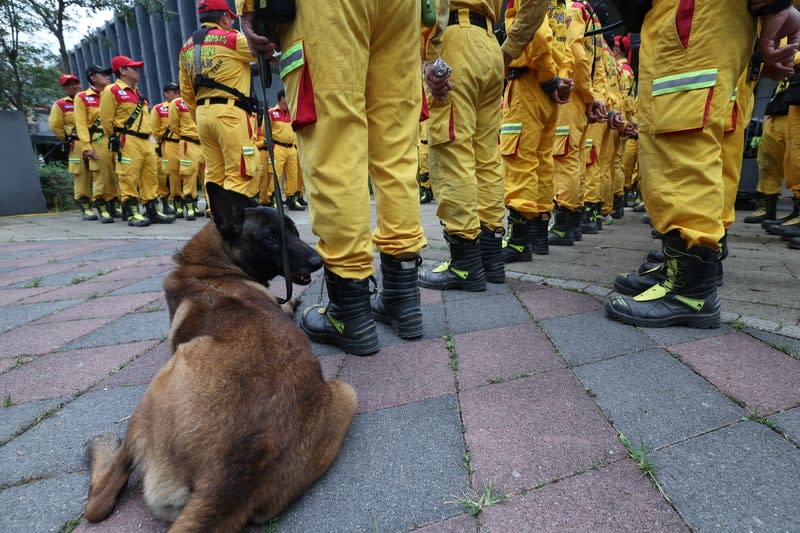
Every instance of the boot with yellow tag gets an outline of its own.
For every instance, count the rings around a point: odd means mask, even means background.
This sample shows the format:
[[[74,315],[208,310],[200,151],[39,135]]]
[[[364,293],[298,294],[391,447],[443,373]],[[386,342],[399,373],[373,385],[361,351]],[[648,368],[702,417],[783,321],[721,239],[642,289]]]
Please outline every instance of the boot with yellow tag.
[[[479,238],[469,239],[450,234],[445,231],[444,238],[449,244],[451,259],[442,263],[431,269],[427,269],[420,272],[418,282],[421,287],[437,290],[444,290],[453,289],[477,292],[486,290],[486,279],[482,259]]]
[[[306,308],[300,320],[300,327],[311,340],[319,343],[336,345],[346,352],[355,355],[371,355],[380,349],[375,322],[370,304],[369,278],[359,280],[342,278],[326,268],[324,277],[329,299],[328,305],[314,305]]]
[[[664,252],[666,260],[664,266],[664,279],[641,293],[633,297],[615,297],[606,304],[606,312],[610,318],[629,324],[641,327],[665,327],[675,325],[683,325],[695,328],[718,328],[720,324],[720,304],[717,292],[718,269],[721,253],[717,250],[702,246],[688,248],[676,231],[664,236]]]

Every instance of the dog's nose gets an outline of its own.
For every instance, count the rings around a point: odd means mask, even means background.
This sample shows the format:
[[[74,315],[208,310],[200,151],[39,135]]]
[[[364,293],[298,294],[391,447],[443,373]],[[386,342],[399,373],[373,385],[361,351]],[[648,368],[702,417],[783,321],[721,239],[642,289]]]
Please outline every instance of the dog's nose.
[[[323,266],[323,261],[321,257],[317,252],[313,252],[308,262],[309,267],[311,272],[313,272],[319,269]]]

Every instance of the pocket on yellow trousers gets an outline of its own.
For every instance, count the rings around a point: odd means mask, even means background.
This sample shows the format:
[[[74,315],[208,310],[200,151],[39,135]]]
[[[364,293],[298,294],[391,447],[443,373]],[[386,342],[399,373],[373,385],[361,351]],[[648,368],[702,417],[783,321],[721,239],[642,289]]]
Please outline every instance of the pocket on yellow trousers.
[[[429,117],[426,121],[428,128],[428,146],[434,146],[454,141],[455,139],[455,133],[454,114],[452,104],[449,100],[445,101],[440,101],[429,97],[427,101],[428,107]]]
[[[242,147],[241,165],[240,172],[243,178],[247,179],[251,179],[258,174],[259,159],[257,147],[253,146],[246,146]]]
[[[666,76],[653,80],[652,91],[652,106],[651,110],[653,133],[658,134],[698,131],[702,130],[707,122],[714,90],[717,78],[717,69],[715,68]]]
[[[280,76],[286,88],[286,93],[294,96],[288,99],[290,116],[293,117],[292,127],[296,130],[316,122],[317,118],[313,86],[308,63],[304,51],[303,39],[298,39],[283,50],[280,61]]]
[[[499,144],[500,154],[504,156],[509,156],[516,155],[517,152],[522,131],[522,123],[503,123],[500,129]]]
[[[568,155],[569,151],[569,142],[570,125],[560,125],[556,127],[553,149],[552,155],[555,157],[562,157]]]

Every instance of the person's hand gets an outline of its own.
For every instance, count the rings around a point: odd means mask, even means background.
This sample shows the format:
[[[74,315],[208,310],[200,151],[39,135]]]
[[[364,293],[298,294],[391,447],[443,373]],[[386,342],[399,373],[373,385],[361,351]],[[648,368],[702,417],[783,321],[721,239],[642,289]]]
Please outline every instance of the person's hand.
[[[609,128],[615,129],[619,131],[622,131],[625,125],[625,119],[622,113],[617,112],[611,114],[608,124]]]
[[[431,63],[424,64],[424,72],[429,94],[438,100],[445,100],[452,87],[449,76],[437,76],[435,73]]]
[[[781,79],[794,73],[794,57],[800,45],[800,12],[792,6],[777,13],[767,15],[762,17],[762,27],[759,42],[759,50],[765,63],[766,74],[775,79]],[[780,47],[780,41],[783,37],[787,37],[788,42],[786,46]]]
[[[625,124],[622,132],[624,136],[634,138],[638,138],[638,126],[636,123],[628,122]]]
[[[255,28],[254,19],[255,13],[251,12],[240,15],[240,24],[242,32],[247,40],[249,46],[254,55],[263,54],[266,58],[271,59],[278,46],[276,42],[265,36],[258,33]]]
[[[592,123],[599,122],[603,122],[607,120],[607,112],[605,104],[602,100],[594,100],[588,104],[586,112],[587,116]]]
[[[569,78],[563,78],[559,80],[559,85],[557,89],[558,96],[559,98],[558,103],[563,104],[568,101],[572,91],[574,84],[573,80]]]
[[[82,155],[84,159],[98,159],[98,156],[95,150],[85,150]]]

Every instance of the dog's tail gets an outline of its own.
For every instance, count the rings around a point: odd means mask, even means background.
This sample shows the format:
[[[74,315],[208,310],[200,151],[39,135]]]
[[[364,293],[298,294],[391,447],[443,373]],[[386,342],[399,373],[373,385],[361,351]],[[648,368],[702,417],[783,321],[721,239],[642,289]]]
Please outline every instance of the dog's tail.
[[[84,514],[89,522],[100,522],[109,516],[113,510],[119,496],[126,485],[129,478],[133,460],[127,454],[126,447],[120,445],[120,440],[115,433],[104,433],[97,436],[87,443],[86,450],[90,464],[90,483],[88,499]]]

